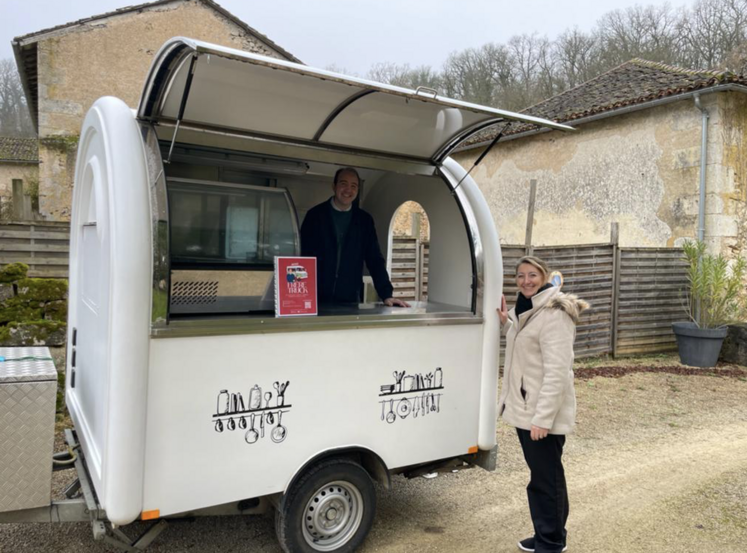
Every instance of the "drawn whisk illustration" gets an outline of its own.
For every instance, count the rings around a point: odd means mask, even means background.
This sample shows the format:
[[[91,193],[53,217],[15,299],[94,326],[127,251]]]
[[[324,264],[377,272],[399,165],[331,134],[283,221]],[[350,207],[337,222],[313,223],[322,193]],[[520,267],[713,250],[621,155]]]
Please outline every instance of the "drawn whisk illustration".
[[[443,369],[439,367],[433,372],[425,374],[420,373],[411,375],[407,375],[406,371],[393,371],[394,383],[381,385],[379,397],[386,398],[379,401],[381,405],[381,420],[391,424],[400,419],[424,417],[429,414],[440,413],[441,398],[444,394],[437,391],[443,390]],[[387,400],[386,396],[395,396]]]
[[[263,394],[262,388],[256,384],[251,388],[246,403],[241,392],[231,393],[226,389],[221,390],[217,395],[216,411],[212,416],[215,432],[222,433],[226,430],[233,433],[238,427],[243,433],[246,444],[254,444],[265,438],[266,432],[273,443],[281,443],[287,438],[288,430],[282,423],[283,414],[288,413],[292,405],[286,403],[285,395],[290,382],[275,381],[273,385],[275,392],[268,390]]]

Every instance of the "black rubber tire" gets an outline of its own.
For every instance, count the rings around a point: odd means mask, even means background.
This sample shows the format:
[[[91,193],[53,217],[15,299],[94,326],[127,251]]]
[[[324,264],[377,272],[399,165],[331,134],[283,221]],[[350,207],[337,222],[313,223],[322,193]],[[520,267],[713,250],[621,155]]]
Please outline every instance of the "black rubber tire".
[[[288,491],[280,506],[276,511],[276,531],[279,542],[285,553],[318,553],[319,549],[315,549],[305,540],[302,527],[305,522],[307,504],[316,492],[326,484],[338,481],[346,482],[356,487],[362,498],[361,507],[363,512],[359,527],[350,538],[335,549],[327,550],[337,553],[351,553],[361,545],[369,533],[375,516],[376,506],[376,492],[370,476],[358,463],[346,458],[335,458],[325,460],[311,467]]]

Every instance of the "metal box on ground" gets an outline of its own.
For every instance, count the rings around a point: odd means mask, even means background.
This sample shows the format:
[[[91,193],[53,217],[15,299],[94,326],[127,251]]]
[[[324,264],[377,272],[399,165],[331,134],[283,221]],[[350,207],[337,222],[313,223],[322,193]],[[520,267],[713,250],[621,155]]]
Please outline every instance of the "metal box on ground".
[[[22,348],[0,348],[0,379],[0,470],[0,512],[47,506],[51,499],[51,483],[57,379],[57,373],[47,347],[26,347]]]

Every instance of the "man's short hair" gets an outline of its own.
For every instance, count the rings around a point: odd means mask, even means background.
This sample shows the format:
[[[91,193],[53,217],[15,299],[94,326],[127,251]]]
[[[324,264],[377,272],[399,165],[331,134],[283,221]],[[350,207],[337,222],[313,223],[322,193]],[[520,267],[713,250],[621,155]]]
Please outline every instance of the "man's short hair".
[[[361,180],[357,170],[351,167],[345,167],[337,170],[334,176],[333,184],[337,184],[339,178],[342,173],[349,172],[355,175],[360,185]]]

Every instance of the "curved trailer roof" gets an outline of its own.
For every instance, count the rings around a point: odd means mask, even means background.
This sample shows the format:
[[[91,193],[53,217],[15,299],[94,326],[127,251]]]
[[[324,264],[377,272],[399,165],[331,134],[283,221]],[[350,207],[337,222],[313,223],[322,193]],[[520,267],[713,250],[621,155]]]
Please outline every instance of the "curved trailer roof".
[[[178,36],[167,42],[158,53],[150,70],[138,111],[140,119],[202,129],[240,133],[256,137],[344,151],[407,159],[420,162],[439,163],[461,142],[480,130],[500,122],[519,121],[560,130],[575,130],[568,126],[543,119],[442,97],[434,90],[421,87],[414,90],[378,83]]]

